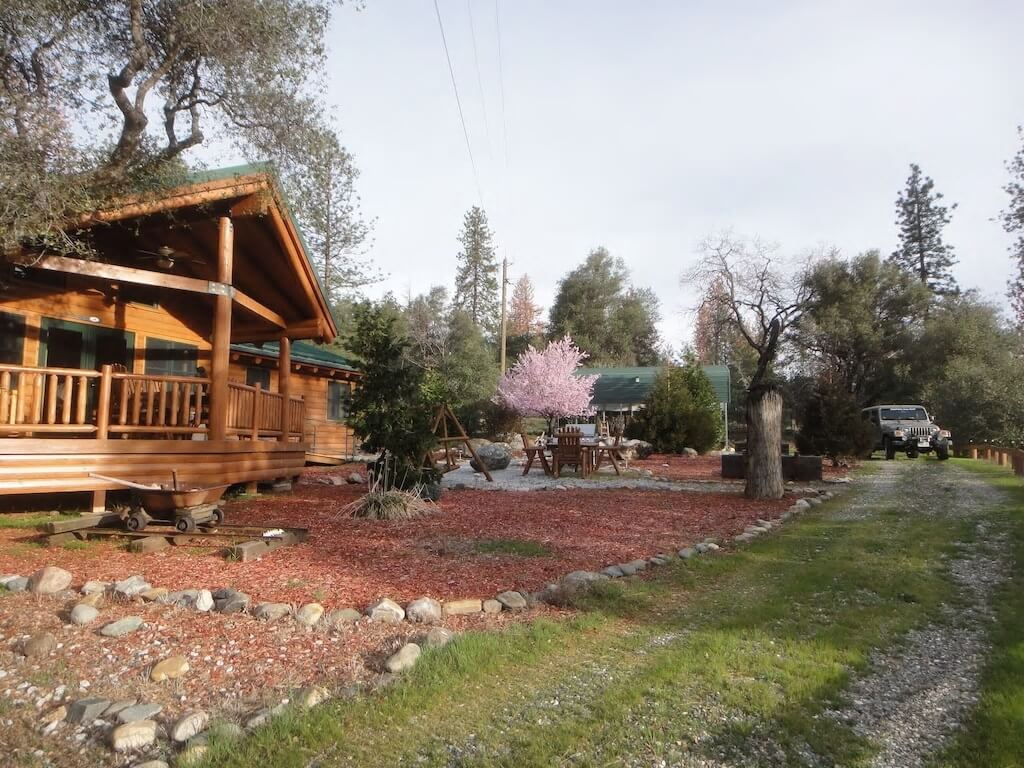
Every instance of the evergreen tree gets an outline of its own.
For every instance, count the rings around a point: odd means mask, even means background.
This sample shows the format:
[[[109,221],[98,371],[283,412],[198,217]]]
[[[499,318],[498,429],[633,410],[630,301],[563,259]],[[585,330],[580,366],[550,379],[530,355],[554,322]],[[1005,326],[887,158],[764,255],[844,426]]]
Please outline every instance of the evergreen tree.
[[[688,447],[703,453],[721,443],[723,428],[721,413],[717,397],[709,379],[695,362],[691,361],[685,365],[666,368],[659,374],[645,400],[644,407],[626,429],[629,436],[650,442],[658,453],[681,453]]]
[[[1006,164],[1012,178],[1004,189],[1011,199],[1009,205],[1001,214],[1001,221],[1006,232],[1017,237],[1010,248],[1012,257],[1015,262],[1015,274],[1008,284],[1008,294],[1014,314],[1015,323],[1020,330],[1024,330],[1024,127],[1018,127],[1018,133],[1023,143],[1015,156]]]
[[[499,308],[499,287],[498,264],[486,214],[481,208],[474,206],[465,214],[462,232],[459,237],[462,248],[458,255],[459,266],[456,277],[455,306],[465,310],[476,325],[488,331],[493,331],[497,323]]]
[[[896,203],[900,245],[890,257],[891,261],[915,275],[935,294],[940,295],[958,293],[958,288],[950,269],[956,262],[952,246],[943,242],[943,229],[950,220],[950,212],[956,208],[956,203],[948,208],[940,203],[944,195],[934,191],[934,181],[929,177],[923,176],[919,165],[911,164],[911,173],[907,180],[906,187],[898,196]]]
[[[539,331],[539,317],[541,313],[541,309],[535,301],[533,284],[528,275],[524,273],[515,284],[513,289],[508,318],[508,334],[515,336],[530,336]]]

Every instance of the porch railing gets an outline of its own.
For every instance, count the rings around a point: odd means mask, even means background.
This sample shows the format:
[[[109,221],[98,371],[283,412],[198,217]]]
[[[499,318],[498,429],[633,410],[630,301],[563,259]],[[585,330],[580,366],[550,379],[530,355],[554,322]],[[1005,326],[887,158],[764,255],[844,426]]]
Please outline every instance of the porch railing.
[[[210,378],[115,372],[109,365],[101,371],[0,365],[0,433],[10,435],[45,435],[50,434],[91,435],[101,439],[109,437],[184,438],[208,433],[209,409],[220,405],[209,402]],[[229,435],[252,439],[281,437],[284,433],[282,425],[283,395],[242,384],[230,383],[227,407]],[[305,404],[303,398],[292,396],[288,405],[288,438],[303,439]]]

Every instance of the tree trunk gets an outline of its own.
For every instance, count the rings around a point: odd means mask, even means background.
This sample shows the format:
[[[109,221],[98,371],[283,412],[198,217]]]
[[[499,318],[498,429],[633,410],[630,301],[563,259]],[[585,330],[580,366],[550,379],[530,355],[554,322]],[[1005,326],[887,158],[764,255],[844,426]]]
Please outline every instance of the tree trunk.
[[[784,495],[781,454],[782,416],[782,396],[774,387],[760,387],[750,391],[747,401],[745,417],[747,430],[746,477],[745,496],[749,498],[763,498],[778,499]]]

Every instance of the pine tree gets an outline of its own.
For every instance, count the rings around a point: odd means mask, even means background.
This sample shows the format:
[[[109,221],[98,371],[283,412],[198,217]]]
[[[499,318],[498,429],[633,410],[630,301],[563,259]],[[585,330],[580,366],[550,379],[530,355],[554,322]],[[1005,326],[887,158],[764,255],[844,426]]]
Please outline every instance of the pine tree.
[[[458,255],[459,266],[456,277],[455,306],[466,311],[475,324],[488,331],[493,331],[497,323],[499,307],[498,292],[499,288],[498,265],[486,214],[481,208],[474,206],[465,215],[462,232],[458,238],[463,247]]]
[[[1017,129],[1023,144],[1012,160],[1006,164],[1012,178],[1004,189],[1011,199],[1008,207],[1000,213],[1004,231],[1017,237],[1010,247],[1011,256],[1016,263],[1014,276],[1008,283],[1008,293],[1016,324],[1020,330],[1024,330],[1024,125]]]
[[[911,164],[911,173],[907,180],[906,188],[899,195],[896,202],[900,246],[891,256],[890,260],[915,275],[935,294],[941,295],[958,293],[959,289],[950,269],[956,263],[953,247],[943,242],[943,227],[950,222],[950,212],[956,208],[956,203],[948,208],[940,203],[943,195],[934,191],[934,182],[930,177],[922,176],[919,165]]]
[[[720,365],[730,363],[729,354],[735,334],[732,316],[727,305],[728,295],[723,283],[719,278],[709,286],[708,295],[704,297],[697,311],[694,329],[694,348],[699,363],[703,365]]]
[[[541,309],[535,301],[533,284],[528,275],[524,273],[514,285],[508,319],[508,334],[518,336],[528,336],[537,333],[539,329],[538,319],[541,313]]]

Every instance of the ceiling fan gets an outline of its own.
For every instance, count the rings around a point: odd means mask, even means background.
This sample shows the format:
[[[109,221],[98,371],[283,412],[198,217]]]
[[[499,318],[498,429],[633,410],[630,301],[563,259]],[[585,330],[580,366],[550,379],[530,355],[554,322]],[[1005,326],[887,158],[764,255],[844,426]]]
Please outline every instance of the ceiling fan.
[[[188,252],[175,249],[166,245],[162,245],[155,251],[151,251],[143,249],[137,249],[138,253],[142,254],[139,258],[153,260],[156,266],[161,269],[168,270],[174,267],[176,261],[187,261],[196,264],[205,265],[207,262],[202,258]]]

